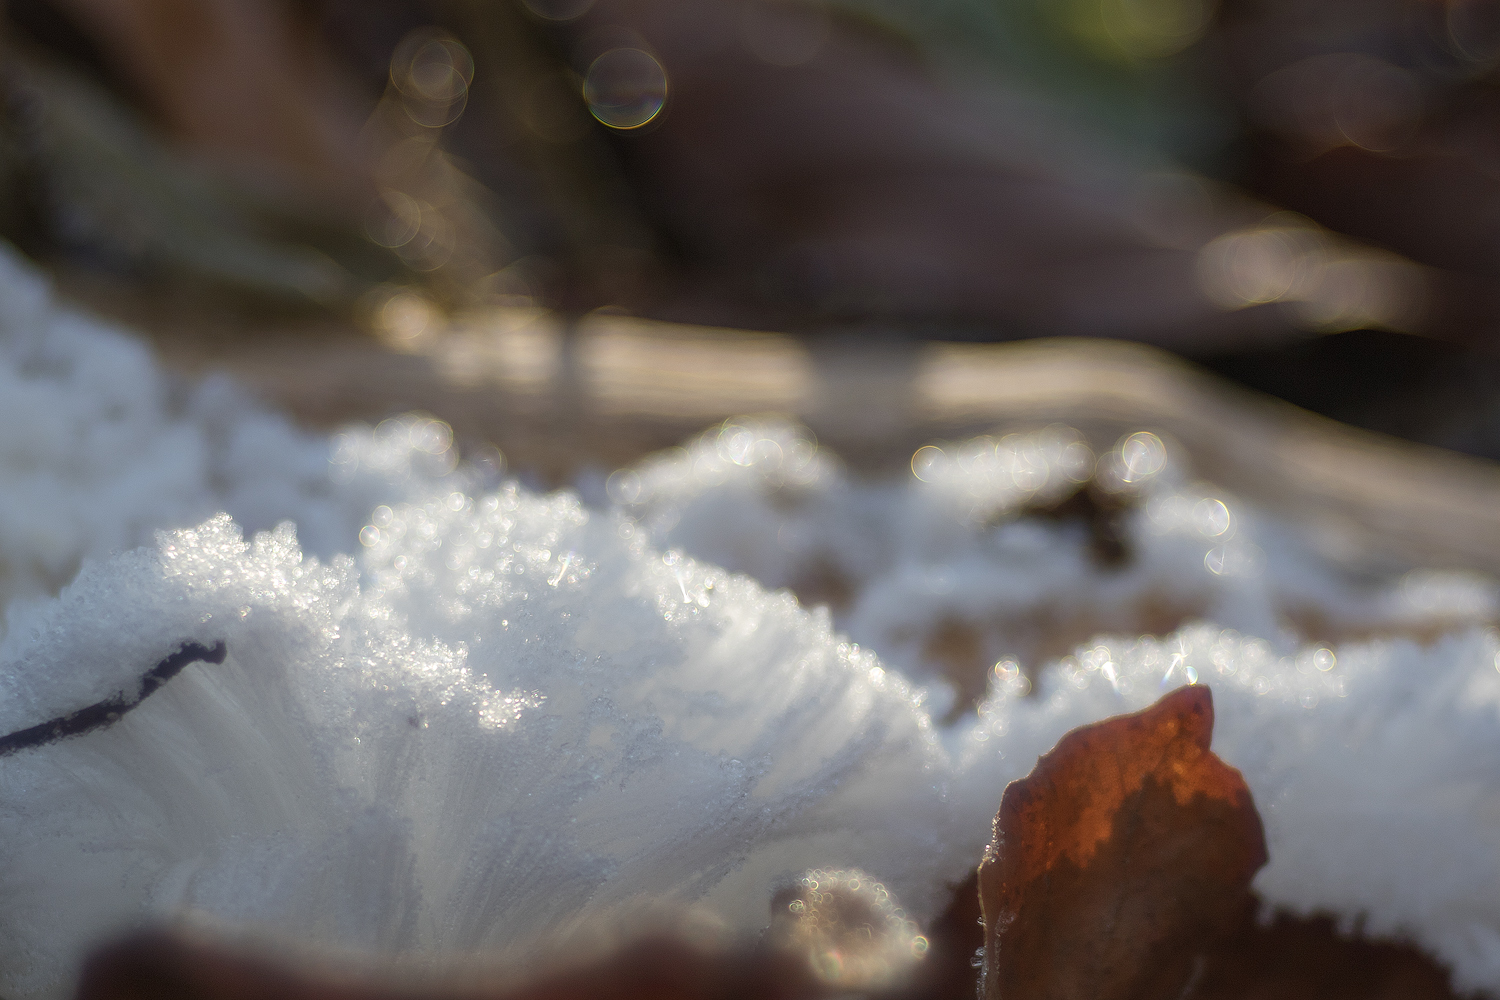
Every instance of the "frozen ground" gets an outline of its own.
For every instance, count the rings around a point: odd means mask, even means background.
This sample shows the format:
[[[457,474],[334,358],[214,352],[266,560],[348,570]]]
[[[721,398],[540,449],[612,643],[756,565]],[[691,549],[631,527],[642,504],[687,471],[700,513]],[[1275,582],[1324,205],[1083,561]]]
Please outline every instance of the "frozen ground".
[[[1500,701],[1493,580],[1438,571],[1356,580],[1320,559],[1293,529],[1192,479],[1169,445],[1142,431],[1099,456],[1066,427],[922,449],[905,481],[863,483],[795,427],[734,421],[608,480],[608,501],[589,506],[570,493],[541,496],[462,464],[442,423],[414,416],[325,438],[303,433],[220,382],[185,385],[162,373],[140,341],[54,305],[44,284],[9,256],[0,261],[0,561],[0,738],[0,777],[0,994],[63,996],[80,952],[101,936],[151,918],[190,919],[419,960],[568,940],[623,914],[696,908],[748,933],[767,925],[769,896],[812,868],[874,872],[920,920],[977,861],[1002,789],[1071,726],[1146,704],[1177,683],[1211,682],[1219,711],[1216,750],[1246,774],[1265,819],[1273,859],[1256,884],[1268,902],[1414,938],[1455,968],[1460,985],[1500,991]],[[186,641],[226,655],[141,682]],[[1092,476],[1091,503],[1067,500]]]

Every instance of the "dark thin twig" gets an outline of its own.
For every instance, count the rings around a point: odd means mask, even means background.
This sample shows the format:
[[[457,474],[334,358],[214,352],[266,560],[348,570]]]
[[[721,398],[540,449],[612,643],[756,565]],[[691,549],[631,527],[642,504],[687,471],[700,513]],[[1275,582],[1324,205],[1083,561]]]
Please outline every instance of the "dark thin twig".
[[[189,665],[196,662],[222,664],[226,654],[226,644],[221,639],[211,648],[192,641],[184,642],[177,651],[169,655],[144,675],[133,697],[124,692],[64,716],[0,737],[0,758],[22,750],[40,747],[63,739],[110,726]]]

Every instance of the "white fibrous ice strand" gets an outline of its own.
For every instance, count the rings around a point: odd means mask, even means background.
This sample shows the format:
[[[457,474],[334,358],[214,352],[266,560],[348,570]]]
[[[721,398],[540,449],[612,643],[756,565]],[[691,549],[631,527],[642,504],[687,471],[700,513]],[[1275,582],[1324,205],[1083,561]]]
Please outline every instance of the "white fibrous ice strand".
[[[1267,904],[1414,941],[1445,962],[1459,989],[1500,991],[1500,780],[1485,762],[1500,759],[1500,587],[1486,574],[1403,567],[1388,577],[1329,558],[1295,525],[1192,476],[1178,446],[1156,430],[1130,427],[1111,442],[1053,424],[922,446],[898,476],[863,480],[796,424],[740,418],[601,480],[607,509],[497,479],[503,462],[463,463],[447,423],[418,413],[323,436],[299,430],[222,378],[175,383],[140,340],[62,305],[16,255],[0,250],[0,847],[0,994],[13,999],[66,997],[84,952],[107,936],[152,921],[209,921],[218,931],[380,956],[438,969],[480,952],[495,963],[664,913],[711,912],[729,933],[793,941],[836,989],[895,982],[926,944],[921,929],[978,862],[1002,791],[1071,727],[1144,707],[1182,683],[1214,687],[1217,753],[1243,772],[1262,810],[1272,859],[1254,883]],[[850,950],[838,929],[847,913],[873,928],[870,947]]]

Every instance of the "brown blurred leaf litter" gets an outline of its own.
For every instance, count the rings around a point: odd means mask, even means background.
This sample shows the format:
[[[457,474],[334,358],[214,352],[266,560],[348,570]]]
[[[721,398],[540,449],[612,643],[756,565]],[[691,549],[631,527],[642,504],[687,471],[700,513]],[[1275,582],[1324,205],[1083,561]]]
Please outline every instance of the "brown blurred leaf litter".
[[[229,1000],[417,1000],[660,1000],[783,1000],[818,995],[809,973],[786,955],[729,955],[708,953],[673,941],[645,941],[601,962],[547,976],[522,985],[498,983],[492,987],[442,987],[424,990],[395,987],[373,976],[352,977],[293,971],[275,964],[166,935],[148,935],[124,941],[97,954],[86,966],[78,996],[87,1000]]]
[[[755,949],[725,952],[664,940],[642,942],[601,961],[516,983],[495,979],[474,986],[394,987],[390,976],[301,971],[166,933],[147,933],[97,952],[84,970],[78,1000],[242,1000],[272,996],[294,1000],[392,1000],[423,997],[498,1000],[784,1000],[837,995],[902,1000],[946,1000],[980,995],[981,1000],[1396,1000],[1438,1000],[1455,997],[1444,970],[1410,946],[1341,935],[1329,917],[1259,919],[1250,881],[1268,857],[1261,819],[1241,774],[1211,753],[1214,706],[1209,688],[1188,685],[1141,711],[1070,731],[1025,778],[1005,789],[990,844],[975,876],[956,887],[951,905],[928,929],[926,956],[899,985],[830,981],[809,954],[785,946],[800,937],[783,927]]]

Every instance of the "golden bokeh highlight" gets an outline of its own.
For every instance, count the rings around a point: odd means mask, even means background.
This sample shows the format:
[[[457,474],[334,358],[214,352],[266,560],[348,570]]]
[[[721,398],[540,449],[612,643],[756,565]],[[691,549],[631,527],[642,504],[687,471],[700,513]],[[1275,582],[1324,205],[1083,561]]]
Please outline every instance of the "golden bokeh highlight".
[[[1201,291],[1220,308],[1232,310],[1274,303],[1283,304],[1297,323],[1308,329],[1326,333],[1370,327],[1409,331],[1419,320],[1425,307],[1427,279],[1423,268],[1399,256],[1341,239],[1293,213],[1277,213],[1261,223],[1226,233],[1209,242],[1198,254],[1197,275]]]

